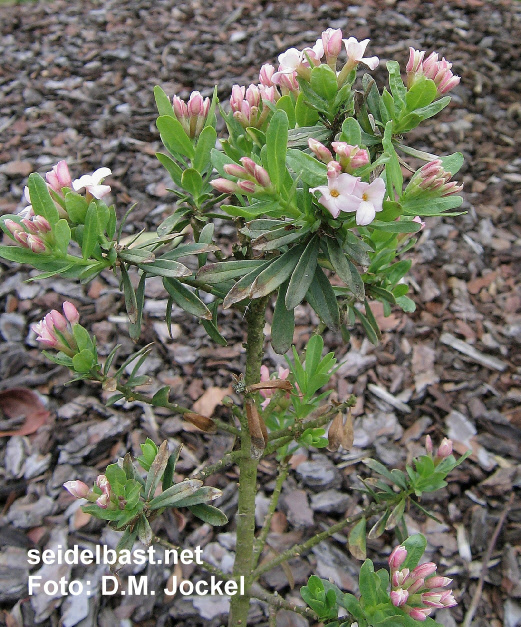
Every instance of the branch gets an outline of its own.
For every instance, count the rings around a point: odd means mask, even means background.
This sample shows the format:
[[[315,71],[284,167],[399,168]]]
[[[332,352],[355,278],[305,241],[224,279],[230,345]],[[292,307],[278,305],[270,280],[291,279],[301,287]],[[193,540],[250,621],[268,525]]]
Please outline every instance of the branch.
[[[250,597],[258,599],[277,609],[285,609],[296,613],[314,620],[318,619],[318,615],[309,607],[302,607],[286,601],[276,593],[272,594],[263,589],[259,584],[253,584],[249,594]]]
[[[254,570],[252,574],[253,580],[258,579],[261,575],[282,563],[292,558],[306,552],[324,540],[364,517],[368,517],[374,514],[385,510],[389,504],[378,504],[372,503],[365,511],[343,520],[333,525],[324,531],[312,537],[308,540],[300,545],[296,545],[280,554],[275,558],[261,565]]]
[[[220,461],[216,463],[206,467],[199,471],[194,471],[191,476],[192,478],[197,479],[203,480],[209,476],[223,470],[238,461],[242,454],[241,450],[237,450],[226,454]]]

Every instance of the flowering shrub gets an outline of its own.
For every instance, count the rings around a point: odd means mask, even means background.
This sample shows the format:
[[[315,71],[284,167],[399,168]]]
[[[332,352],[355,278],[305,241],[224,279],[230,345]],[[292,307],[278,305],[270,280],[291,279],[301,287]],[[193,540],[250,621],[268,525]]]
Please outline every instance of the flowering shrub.
[[[364,481],[365,510],[259,565],[292,453],[300,446],[338,448],[352,445],[351,417],[343,415],[356,400],[330,401],[328,392],[320,392],[337,368],[333,353],[322,356],[324,345],[319,332],[328,327],[349,340],[350,331],[358,322],[371,342],[378,343],[380,332],[369,301],[382,301],[386,316],[395,305],[406,311],[414,311],[405,279],[412,262],[397,258],[413,246],[424,216],[458,215],[461,185],[452,179],[464,162],[460,153],[440,157],[406,146],[405,134],[449,105],[448,92],[460,82],[445,59],[411,48],[404,83],[398,61],[387,62],[388,85],[381,90],[369,73],[358,79],[360,63],[374,71],[379,58],[365,56],[369,40],[344,39],[340,29],[327,29],[313,46],[281,53],[278,66],[262,65],[257,85],[233,86],[228,108],[220,106],[216,89],[211,99],[194,90],[187,103],[156,86],[157,128],[166,151],[156,156],[170,175],[177,198],[176,206],[151,234],[121,239],[130,210],[118,224],[115,207],[107,205],[109,168],[104,167],[74,180],[63,160],[44,176],[30,174],[24,196],[29,205],[18,214],[0,217],[0,225],[11,244],[0,246],[0,257],[34,266],[43,278],[59,275],[86,283],[108,269],[118,277],[134,341],[140,337],[147,277],[161,276],[168,298],[164,319],[170,328],[174,304],[198,319],[213,342],[227,344],[219,329],[219,310],[233,307],[244,313],[247,329],[245,374],[234,381],[235,392],[243,398],[238,406],[228,398],[229,420],[202,415],[171,401],[168,385],[149,395],[137,390],[149,380],[139,372],[151,347],[145,346],[117,365],[119,345],[101,363],[94,338],[79,323],[79,314],[72,303],[63,303],[63,315],[54,310],[33,327],[41,346],[58,351],[47,356],[72,370],[77,378],[94,380],[113,394],[107,404],[134,399],[178,413],[208,434],[220,429],[236,436],[239,445],[218,463],[177,484],[172,481],[178,450],[169,454],[167,444],[143,443],[138,471],[129,456],[108,467],[91,488],[77,479],[64,485],[73,496],[89,501],[84,510],[124,533],[118,549],[131,547],[136,539],[148,545],[156,540],[150,523],[168,507],[188,507],[196,517],[217,526],[228,522],[223,513],[209,504],[220,492],[201,483],[208,476],[236,462],[240,474],[234,578],[246,578],[246,595],[231,599],[230,625],[246,625],[250,596],[256,596],[279,608],[282,601],[253,585],[261,575],[350,524],[349,549],[356,558],[366,560],[366,522],[376,517],[368,536],[373,537],[394,529],[403,543],[390,555],[391,576],[365,560],[360,573],[360,600],[313,576],[301,593],[309,610],[291,609],[338,626],[338,608],[343,607],[359,625],[410,625],[426,620],[433,608],[454,605],[447,579],[434,575],[434,564],[417,566],[426,544],[420,536],[408,537],[403,513],[408,504],[427,512],[420,502],[422,493],[439,489],[457,463],[446,439],[435,453],[428,439],[426,455],[418,457],[405,472],[365,460],[377,477]],[[306,300],[321,321],[302,356],[295,349],[274,378],[263,364],[265,311],[274,301],[271,341],[274,351],[285,355],[292,346],[296,307]],[[255,498],[258,460],[276,454],[280,470],[265,522],[255,537]],[[229,257],[220,248],[215,219],[233,222],[237,237]],[[226,124],[226,133],[217,138],[216,117],[219,112]],[[426,162],[416,170],[409,158]]]

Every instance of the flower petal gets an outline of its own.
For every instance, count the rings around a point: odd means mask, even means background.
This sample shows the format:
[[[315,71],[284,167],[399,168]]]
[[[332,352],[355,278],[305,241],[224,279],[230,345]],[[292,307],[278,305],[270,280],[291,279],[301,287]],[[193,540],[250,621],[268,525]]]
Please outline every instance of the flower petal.
[[[376,211],[374,206],[372,202],[366,201],[361,201],[358,209],[356,215],[356,221],[357,225],[364,226],[370,224],[374,220]]]

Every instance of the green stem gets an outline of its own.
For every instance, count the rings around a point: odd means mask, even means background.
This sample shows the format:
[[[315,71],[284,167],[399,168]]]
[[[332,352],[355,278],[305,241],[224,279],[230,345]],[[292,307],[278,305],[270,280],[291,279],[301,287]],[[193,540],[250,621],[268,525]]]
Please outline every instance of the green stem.
[[[237,533],[236,554],[233,572],[235,578],[244,577],[246,594],[242,596],[236,595],[232,597],[231,602],[228,627],[246,627],[250,602],[248,594],[251,583],[251,575],[253,568],[253,554],[255,535],[255,503],[258,459],[251,455],[252,443],[246,416],[242,415],[240,437],[242,454],[239,460],[239,494],[237,520]],[[251,385],[260,381],[260,369],[263,357],[265,313],[268,298],[264,297],[251,302],[246,315],[247,325],[246,360],[245,385]]]
[[[218,472],[222,470],[235,463],[240,457],[242,453],[238,450],[226,454],[220,461],[213,464],[204,468],[200,471],[192,475],[192,478],[196,479],[203,480],[209,476]]]
[[[256,583],[251,587],[250,596],[265,602],[275,609],[285,609],[296,613],[311,619],[315,620],[319,617],[311,608],[303,606],[299,606],[286,601],[276,593],[274,594],[269,593]]]
[[[339,522],[333,525],[321,533],[314,536],[302,544],[296,545],[280,554],[269,562],[263,564],[254,570],[252,576],[254,580],[258,579],[261,575],[293,557],[298,556],[306,552],[324,540],[364,517],[368,517],[374,514],[385,510],[389,504],[377,504],[373,503],[362,512]]]
[[[284,482],[287,477],[289,470],[289,460],[283,460],[279,466],[279,472],[269,506],[261,531],[255,543],[254,549],[253,568],[256,567],[261,554],[264,548],[271,524],[271,521],[276,509]]]

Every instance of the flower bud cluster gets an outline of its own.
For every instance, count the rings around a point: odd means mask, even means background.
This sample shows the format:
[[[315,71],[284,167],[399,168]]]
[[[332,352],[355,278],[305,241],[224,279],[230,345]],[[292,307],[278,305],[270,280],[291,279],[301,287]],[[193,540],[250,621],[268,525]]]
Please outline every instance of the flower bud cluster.
[[[173,96],[173,108],[176,116],[188,136],[192,138],[198,137],[205,125],[209,112],[211,103],[208,97],[204,99],[199,91],[193,91],[187,103],[177,96]]]
[[[252,194],[264,191],[270,191],[272,188],[272,183],[267,171],[248,157],[244,157],[240,159],[242,166],[234,163],[224,165],[224,171],[228,174],[237,178],[238,182],[223,178],[219,178],[211,181],[211,185],[220,192],[229,194],[232,193],[241,193]]]
[[[418,51],[411,47],[409,60],[406,67],[407,77],[407,86],[409,90],[420,77],[424,76],[429,79],[433,80],[436,85],[438,97],[447,93],[459,84],[461,78],[453,74],[451,70],[452,66],[445,58],[439,60],[439,55],[433,51],[424,61],[425,51]]]
[[[451,590],[446,588],[453,582],[449,578],[435,575],[438,566],[432,562],[421,564],[411,571],[407,568],[400,570],[407,557],[407,548],[401,544],[393,550],[388,561],[391,573],[391,587],[390,598],[394,606],[399,607],[412,618],[419,621],[425,621],[435,608],[451,607],[457,604]]]
[[[412,177],[404,193],[406,195],[410,197],[422,194],[426,192],[430,193],[432,197],[444,197],[458,193],[463,189],[463,185],[451,180],[451,173],[444,170],[441,159],[436,159],[422,166]]]
[[[260,128],[266,120],[270,110],[265,103],[270,102],[274,103],[278,95],[274,86],[266,86],[261,82],[260,86],[252,84],[247,88],[237,85],[233,86],[230,101],[231,108],[234,116],[244,128],[251,127]]]
[[[41,320],[30,328],[38,335],[36,339],[42,346],[58,350],[71,357],[77,353],[78,347],[72,331],[72,328],[79,323],[79,314],[75,306],[71,303],[67,301],[63,303],[63,309],[64,315],[54,309]]]
[[[43,216],[35,215],[33,211],[23,214],[31,217],[23,217],[19,222],[9,219],[5,219],[4,224],[17,243],[35,253],[44,253],[49,252],[49,244],[52,244],[53,239],[49,222]]]
[[[429,456],[434,459],[435,466],[439,464],[443,460],[451,455],[453,451],[453,441],[445,437],[440,444],[434,456],[433,455],[433,445],[431,437],[428,434],[426,437],[426,450]]]
[[[82,498],[94,503],[102,509],[124,509],[126,504],[125,498],[121,497],[116,498],[112,491],[110,484],[105,474],[100,474],[96,480],[96,488],[92,489],[87,486],[84,482],[78,480],[65,482],[63,486],[68,492],[78,499]]]
[[[334,168],[338,170],[338,173],[343,172],[351,173],[357,169],[369,164],[370,162],[369,154],[366,150],[359,147],[350,145],[345,142],[332,142],[331,146],[336,155],[336,161],[339,165],[334,165],[333,155],[329,149],[320,142],[312,138],[308,138],[308,145],[313,154],[321,161],[328,164],[328,168]]]

